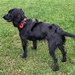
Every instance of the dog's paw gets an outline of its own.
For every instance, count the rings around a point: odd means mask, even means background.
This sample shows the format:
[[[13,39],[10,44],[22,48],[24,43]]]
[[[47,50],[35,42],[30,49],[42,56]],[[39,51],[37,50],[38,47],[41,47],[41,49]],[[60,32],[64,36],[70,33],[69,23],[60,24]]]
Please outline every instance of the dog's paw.
[[[32,50],[36,50],[38,48],[31,47]]]
[[[60,60],[63,62],[66,62],[66,58],[64,58]]]
[[[59,66],[57,65],[55,66],[53,66],[52,69],[54,71],[58,71],[59,70]]]
[[[22,58],[26,58],[28,56],[23,54],[19,56]]]

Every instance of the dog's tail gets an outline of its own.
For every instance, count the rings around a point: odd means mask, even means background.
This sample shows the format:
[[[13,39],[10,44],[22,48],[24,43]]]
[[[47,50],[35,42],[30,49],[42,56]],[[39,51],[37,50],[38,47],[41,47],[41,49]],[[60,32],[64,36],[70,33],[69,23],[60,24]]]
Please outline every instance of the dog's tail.
[[[66,36],[73,38],[75,38],[75,35],[67,32],[64,32],[63,35]]]

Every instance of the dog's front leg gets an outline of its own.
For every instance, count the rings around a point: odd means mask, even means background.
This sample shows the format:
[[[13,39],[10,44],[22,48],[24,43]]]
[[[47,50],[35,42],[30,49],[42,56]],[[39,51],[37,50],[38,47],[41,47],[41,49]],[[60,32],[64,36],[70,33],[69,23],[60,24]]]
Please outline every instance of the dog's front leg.
[[[22,58],[26,58],[27,56],[27,39],[21,39],[22,43],[23,51],[24,51],[22,55],[21,56]]]

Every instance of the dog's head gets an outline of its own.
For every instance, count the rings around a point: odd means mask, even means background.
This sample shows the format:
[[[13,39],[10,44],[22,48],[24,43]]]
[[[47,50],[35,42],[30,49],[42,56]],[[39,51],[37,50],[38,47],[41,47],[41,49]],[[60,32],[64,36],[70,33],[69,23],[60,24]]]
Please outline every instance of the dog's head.
[[[23,13],[22,9],[16,8],[12,8],[14,9],[9,10],[7,14],[2,17],[8,22],[13,22],[13,24],[16,28],[20,22],[25,18],[24,11]]]

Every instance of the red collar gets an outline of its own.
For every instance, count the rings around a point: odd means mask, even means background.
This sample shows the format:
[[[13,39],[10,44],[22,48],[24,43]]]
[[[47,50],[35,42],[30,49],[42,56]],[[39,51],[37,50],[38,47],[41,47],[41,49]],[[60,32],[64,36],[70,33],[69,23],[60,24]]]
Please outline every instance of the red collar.
[[[24,18],[24,20],[19,24],[19,28],[22,29],[24,27],[24,23],[27,19],[28,18]]]

